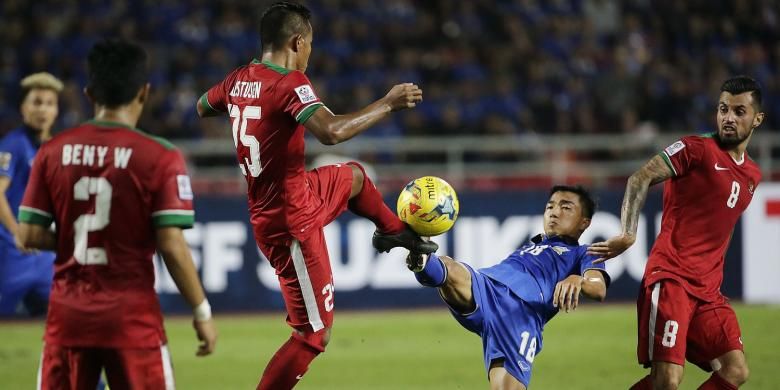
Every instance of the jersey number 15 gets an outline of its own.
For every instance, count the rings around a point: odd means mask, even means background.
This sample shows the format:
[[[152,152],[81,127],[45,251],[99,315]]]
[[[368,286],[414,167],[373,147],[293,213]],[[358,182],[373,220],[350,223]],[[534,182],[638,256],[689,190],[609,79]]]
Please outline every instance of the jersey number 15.
[[[247,170],[252,177],[258,177],[262,170],[260,159],[260,144],[256,137],[246,134],[248,120],[252,119],[257,120],[261,119],[261,106],[247,106],[242,109],[238,106],[230,103],[228,107],[229,114],[232,119],[232,133],[234,141],[234,145],[238,148],[239,140],[244,147],[249,147],[249,158],[245,157],[239,165],[243,175],[247,176]]]

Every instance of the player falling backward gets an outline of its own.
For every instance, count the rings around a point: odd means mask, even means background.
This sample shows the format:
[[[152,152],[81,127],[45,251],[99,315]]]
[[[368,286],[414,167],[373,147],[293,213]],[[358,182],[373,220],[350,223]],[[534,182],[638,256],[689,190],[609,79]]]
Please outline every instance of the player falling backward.
[[[294,330],[290,338],[276,353],[266,367],[259,384],[258,389],[290,389],[299,381],[314,358],[324,350],[329,341],[334,307],[332,272],[322,228],[347,209],[374,222],[378,226],[372,242],[378,250],[383,251],[399,246],[427,253],[437,250],[435,243],[424,241],[411,231],[384,203],[381,195],[358,163],[351,162],[323,167],[309,171],[305,171],[304,134],[308,129],[321,143],[331,145],[346,141],[367,129],[394,111],[413,107],[422,100],[422,91],[414,84],[397,84],[381,99],[354,113],[336,116],[322,104],[304,73],[311,53],[313,34],[310,10],[298,4],[282,2],[270,6],[261,17],[262,57],[233,71],[201,97],[196,107],[200,116],[228,114],[232,120],[232,129],[239,165],[247,180],[250,217],[258,247],[276,270],[288,314],[287,322]]]
[[[492,389],[519,390],[528,388],[534,358],[542,350],[542,331],[545,324],[555,316],[561,307],[567,312],[577,307],[580,293],[592,299],[604,300],[609,279],[603,264],[592,264],[597,257],[586,253],[587,245],[580,245],[577,241],[590,224],[595,208],[594,202],[586,190],[578,186],[554,186],[543,215],[544,233],[536,236],[497,265],[476,270],[447,256],[408,254],[407,264],[422,285],[436,288],[457,321],[465,328],[482,337],[484,362]]]
[[[670,146],[653,158],[629,179],[624,197],[621,216],[623,231],[621,235],[591,246],[588,252],[601,256],[602,261],[617,256],[633,244],[636,238],[639,213],[644,203],[649,186],[666,181],[664,189],[662,226],[647,263],[637,304],[639,333],[638,344],[639,363],[651,368],[650,374],[634,385],[631,389],[676,389],[682,381],[685,359],[708,371],[716,371],[698,389],[736,389],[747,380],[748,370],[736,314],[720,291],[723,278],[724,255],[737,220],[750,203],[761,176],[759,167],[747,155],[746,149],[754,130],[763,122],[764,114],[761,110],[761,88],[755,80],[743,75],[723,82],[717,106],[717,132],[701,136],[687,136]]]
[[[183,157],[170,143],[134,128],[149,96],[147,55],[141,47],[124,41],[103,41],[94,45],[87,56],[88,82],[85,92],[95,109],[94,119],[58,134],[42,146],[36,156],[19,213],[21,238],[25,247],[56,250],[55,268],[45,332],[38,387],[45,389],[95,389],[102,368],[112,389],[173,389],[173,374],[158,298],[154,288],[153,253],[158,249],[182,295],[195,311],[193,325],[201,342],[197,354],[201,356],[212,353],[217,336],[207,302],[182,231],[193,225],[192,195]],[[56,233],[48,230],[56,220]]]

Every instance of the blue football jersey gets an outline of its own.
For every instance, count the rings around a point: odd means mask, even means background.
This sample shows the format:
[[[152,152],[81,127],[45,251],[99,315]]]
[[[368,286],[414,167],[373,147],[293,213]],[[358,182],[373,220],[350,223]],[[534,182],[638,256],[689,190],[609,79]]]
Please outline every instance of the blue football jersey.
[[[608,286],[610,282],[609,276],[606,272],[604,264],[592,264],[599,257],[586,254],[588,245],[582,245],[557,236],[548,237],[543,235],[536,235],[531,241],[514,252],[498,264],[490,267],[480,269],[479,272],[506,286],[515,294],[533,307],[540,319],[545,323],[558,313],[558,309],[552,305],[554,291],[556,284],[571,275],[582,275],[586,270],[593,269],[601,271]]]
[[[0,175],[9,177],[11,181],[10,185],[5,194],[14,216],[18,216],[18,210],[24,194],[25,189],[27,185],[34,157],[40,145],[33,131],[24,126],[22,126],[7,133],[0,141]],[[0,223],[0,239],[14,246],[13,239],[9,231]]]

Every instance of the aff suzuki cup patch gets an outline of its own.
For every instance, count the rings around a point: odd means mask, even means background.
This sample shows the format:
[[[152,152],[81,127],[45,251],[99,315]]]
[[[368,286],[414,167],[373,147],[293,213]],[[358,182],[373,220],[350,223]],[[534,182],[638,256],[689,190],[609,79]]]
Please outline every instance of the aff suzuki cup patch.
[[[192,200],[194,198],[189,176],[185,175],[177,175],[178,193],[180,200]]]
[[[299,98],[301,103],[305,104],[316,101],[317,98],[313,91],[312,87],[309,85],[302,85],[294,89]]]
[[[683,149],[685,148],[685,144],[681,141],[677,141],[665,149],[665,153],[670,157],[677,153]]]

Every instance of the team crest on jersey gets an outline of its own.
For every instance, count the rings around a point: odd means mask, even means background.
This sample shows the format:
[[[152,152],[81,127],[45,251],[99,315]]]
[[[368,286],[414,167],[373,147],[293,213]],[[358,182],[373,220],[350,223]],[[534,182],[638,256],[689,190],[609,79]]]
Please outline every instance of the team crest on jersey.
[[[685,144],[681,141],[677,141],[665,149],[665,153],[670,157],[685,148]]]
[[[309,85],[302,85],[294,89],[299,98],[302,104],[306,104],[317,100],[317,98],[313,91],[312,87]]]
[[[751,195],[754,193],[755,185],[754,181],[751,178],[748,183],[748,190]]]
[[[179,198],[182,200],[192,200],[194,198],[189,176],[185,175],[177,175],[177,181]]]
[[[558,255],[562,255],[564,253],[568,252],[569,250],[568,248],[561,246],[553,246],[552,248]]]
[[[10,168],[10,164],[12,160],[12,154],[8,152],[0,152],[0,168],[4,170],[8,170]]]

